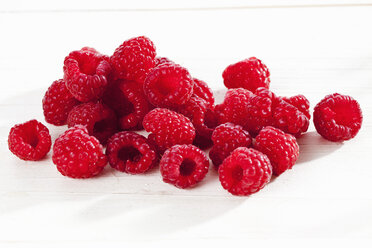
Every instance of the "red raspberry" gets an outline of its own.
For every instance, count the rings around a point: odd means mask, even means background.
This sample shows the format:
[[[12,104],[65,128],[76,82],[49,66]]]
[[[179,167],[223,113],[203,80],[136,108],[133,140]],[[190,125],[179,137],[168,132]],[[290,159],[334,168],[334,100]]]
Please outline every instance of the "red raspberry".
[[[123,80],[119,80],[112,84],[106,92],[103,98],[103,100],[109,107],[115,111],[119,119],[119,123],[122,130],[139,130],[143,129],[142,125],[143,117],[150,111],[151,107],[144,94],[143,91],[142,85],[132,81]]]
[[[304,96],[297,96],[290,98],[277,97],[274,93],[267,89],[261,87],[255,91],[255,95],[248,100],[247,109],[246,121],[244,128],[249,131],[252,135],[256,135],[264,126],[273,126],[280,129],[285,132],[298,136],[302,133],[307,131],[309,123],[309,119],[306,115],[306,108],[308,109],[309,104],[307,100]],[[287,102],[292,102],[299,107],[296,107]]]
[[[222,163],[219,168],[219,179],[224,189],[228,190],[231,194],[243,196],[255,193],[262,189],[270,180],[272,175],[272,168],[269,160],[266,155],[254,149],[243,147],[241,147],[234,150]]]
[[[243,125],[246,123],[247,113],[247,106],[249,99],[254,95],[250,91],[242,88],[238,88],[236,89],[229,89],[226,94],[224,100],[222,104],[216,106],[216,111],[219,116],[219,123],[231,122],[238,125]]]
[[[124,79],[131,80],[143,83],[145,79],[147,74],[155,65],[156,49],[152,41],[148,38],[144,36],[140,36],[124,41],[123,44],[118,47],[113,54],[110,59],[114,72],[115,78],[120,79]]]
[[[299,147],[295,137],[280,130],[276,128],[268,126],[262,129],[255,139],[254,148],[258,150],[267,155],[270,161],[273,168],[273,173],[278,176],[288,169],[291,169],[297,160],[299,155]]]
[[[309,124],[309,119],[299,110],[294,106],[282,100],[277,104],[273,110],[273,120],[272,125],[277,128],[278,128],[287,133],[293,134],[297,137],[308,130]]]
[[[222,163],[224,159],[230,155],[232,151],[239,147],[250,147],[252,142],[251,137],[248,132],[244,130],[241,126],[230,123],[225,123],[215,128],[212,135],[213,146],[209,153],[209,155],[214,165],[217,167]]]
[[[67,88],[76,99],[83,102],[87,102],[92,100],[99,99],[103,94],[108,84],[107,79],[111,71],[111,67],[108,61],[108,57],[97,52],[93,52],[92,48],[84,48],[81,50],[72,52],[64,59],[64,78]]]
[[[250,58],[228,66],[223,73],[224,83],[227,88],[244,88],[254,92],[257,88],[262,87],[269,88],[270,80],[270,74],[268,69],[265,64],[264,64],[258,59],[254,57]]]
[[[158,161],[158,157],[155,148],[148,142],[146,138],[141,135],[134,132],[123,131],[115,134],[109,140],[107,146],[106,153],[109,162],[112,167],[120,171],[132,174],[138,174],[143,173],[155,166]]]
[[[287,97],[283,97],[282,99],[290,104],[294,106],[300,111],[309,119],[311,118],[310,111],[310,104],[307,98],[303,95],[295,95],[297,96]]]
[[[193,95],[196,96],[197,96],[205,100],[211,109],[215,108],[214,107],[214,98],[213,93],[212,91],[204,81],[194,78],[193,77],[194,84],[193,91]]]
[[[315,106],[313,115],[314,119],[313,119],[315,127],[318,133],[328,140],[337,142],[342,141],[348,140],[354,138],[357,134],[361,127],[363,118],[361,109],[358,102],[350,96],[335,93],[331,95],[328,95],[324,98]]]
[[[169,63],[174,63],[174,62],[166,57],[156,57],[155,60],[155,66],[158,66],[162,64]]]
[[[117,121],[115,113],[108,107],[100,102],[89,102],[74,107],[69,113],[67,123],[68,123],[68,127],[72,127],[76,125],[85,125],[87,129],[89,134],[95,137],[104,145],[110,137],[116,132],[117,128]]]
[[[190,98],[193,92],[193,87],[194,83],[188,71],[184,68],[179,65],[170,63],[166,63],[158,66],[153,69],[147,76],[144,85],[144,92],[151,104],[158,107],[175,107],[186,103]]]
[[[214,129],[217,125],[217,118],[213,110],[211,110],[207,102],[203,99],[196,96],[192,96],[188,102],[184,105],[183,105],[178,108],[178,112],[179,112],[190,119],[196,131],[196,137],[198,137],[197,141],[203,147],[208,146],[208,140],[210,140],[212,133]]]
[[[59,137],[56,140],[53,147],[53,154],[52,159],[58,170],[62,175],[74,178],[89,178],[98,175],[103,169],[107,163],[107,159],[103,152],[103,147],[95,137],[89,135],[87,129],[81,125],[76,125],[68,130]]]
[[[261,90],[264,88],[258,88],[255,93],[257,94],[250,97],[246,106],[246,121],[244,125],[244,128],[249,131],[253,135],[255,135],[264,127],[272,124],[272,116],[273,100],[275,104],[276,97],[271,91],[267,90]]]
[[[143,125],[146,131],[151,133],[148,138],[157,145],[160,152],[163,152],[174,145],[179,144],[190,144],[193,142],[195,135],[195,129],[189,119],[181,114],[175,112],[167,109],[160,108],[156,108],[148,113],[144,118]]]
[[[31,120],[22,124],[18,124],[11,128],[8,138],[8,145],[9,149],[12,153],[18,157],[23,160],[29,160],[33,161],[42,160],[49,151],[51,147],[51,137],[47,128],[41,123],[36,120]]]
[[[196,147],[192,145],[175,145],[166,151],[161,159],[160,164],[160,171],[164,182],[171,184],[179,188],[188,188],[193,186],[202,180],[203,180],[207,173],[209,168],[209,162],[207,157],[203,151]]]
[[[67,119],[68,114],[73,107],[79,103],[72,95],[65,86],[65,82],[61,79],[60,80],[54,81],[51,85],[46,92],[42,101],[44,117],[47,122],[54,125],[60,126],[65,124]]]

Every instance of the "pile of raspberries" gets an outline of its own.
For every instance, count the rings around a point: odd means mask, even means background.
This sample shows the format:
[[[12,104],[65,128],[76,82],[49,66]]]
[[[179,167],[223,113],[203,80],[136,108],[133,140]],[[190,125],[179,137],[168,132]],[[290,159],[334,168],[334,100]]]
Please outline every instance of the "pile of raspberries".
[[[228,89],[223,102],[216,105],[212,91],[205,82],[191,76],[187,69],[165,57],[157,57],[155,46],[149,38],[142,36],[124,41],[115,51],[111,57],[102,54],[93,48],[85,47],[80,50],[71,52],[64,60],[64,77],[52,83],[42,100],[43,110],[46,122],[58,126],[67,124],[69,129],[56,139],[53,146],[52,160],[62,175],[74,178],[89,178],[99,175],[108,162],[115,170],[132,174],[144,173],[159,165],[163,181],[179,188],[190,188],[201,182],[209,171],[209,157],[218,171],[222,187],[234,195],[249,195],[262,189],[273,178],[292,168],[299,156],[299,146],[296,139],[308,130],[310,117],[309,102],[304,95],[288,97],[277,96],[269,90],[270,72],[265,64],[253,57],[228,66],[222,74],[225,85]],[[331,141],[340,142],[354,138],[361,127],[362,113],[358,102],[351,97],[336,93],[327,96],[314,107],[313,121],[318,134]],[[10,151],[23,160],[40,160],[49,152],[52,143],[48,128],[35,119],[13,127],[10,131],[8,142]],[[135,132],[143,129],[148,133],[147,138]],[[209,149],[209,156],[203,150]]]

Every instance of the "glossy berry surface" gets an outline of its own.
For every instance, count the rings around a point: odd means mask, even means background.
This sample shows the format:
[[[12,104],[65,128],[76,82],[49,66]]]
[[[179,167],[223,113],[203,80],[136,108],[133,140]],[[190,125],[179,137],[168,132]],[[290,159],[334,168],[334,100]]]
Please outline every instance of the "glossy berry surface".
[[[9,149],[12,153],[18,157],[23,160],[27,160],[34,161],[40,160],[45,157],[50,150],[51,146],[51,137],[48,130],[46,126],[36,120],[30,120],[30,121],[20,124],[13,126],[10,131],[8,138],[8,145]]]
[[[152,41],[148,38],[144,36],[139,36],[125,41],[115,50],[114,54],[110,57],[110,61],[113,68],[114,74],[114,79],[124,79],[136,81],[140,83],[143,83],[148,73],[151,69],[155,67],[155,63],[156,49]]]
[[[254,57],[252,57],[228,66],[224,71],[223,74],[224,83],[227,88],[244,88],[249,90],[253,92],[260,87],[269,88],[270,82],[270,73],[266,65],[262,63],[262,61]]]
[[[246,131],[241,126],[230,123],[226,123],[218,126],[214,130],[211,138],[213,142],[213,145],[209,153],[209,155],[213,163],[217,168],[222,163],[224,159],[230,155],[232,151],[239,147],[250,147],[252,142],[250,134]]]
[[[89,134],[97,138],[102,144],[106,144],[107,140],[117,131],[117,119],[115,114],[109,107],[105,105],[100,102],[90,102],[81,104],[73,108],[69,113],[67,123],[68,123],[68,127],[72,127],[76,125],[82,125],[86,126]]]
[[[299,147],[295,137],[280,130],[276,128],[268,126],[262,129],[255,139],[254,148],[258,150],[267,155],[271,163],[273,170],[274,175],[278,175],[282,174],[285,170],[291,169],[296,162],[299,156]]]
[[[150,133],[148,138],[156,145],[160,152],[163,152],[167,149],[177,144],[191,144],[195,137],[195,129],[189,119],[183,115],[168,109],[160,108],[156,108],[148,113],[144,118],[143,125],[146,131]]]
[[[222,163],[219,168],[219,177],[222,187],[234,195],[245,196],[258,192],[270,181],[272,174],[272,168],[269,160],[266,155],[256,150],[249,148],[240,147],[234,150]]]
[[[80,103],[74,98],[65,85],[65,81],[61,79],[53,82],[46,92],[42,101],[43,111],[44,116],[46,121],[47,122],[54,125],[59,126],[66,124],[68,114],[73,107]]]
[[[143,136],[134,132],[126,131],[122,131],[114,135],[109,139],[106,150],[106,154],[108,158],[109,164],[114,168],[122,172],[133,174],[138,174],[143,173],[147,171],[156,165],[158,161],[158,156],[155,147],[149,143],[147,139]]]
[[[101,98],[108,85],[108,78],[111,71],[111,67],[108,61],[108,57],[92,50],[83,48],[82,50],[74,51],[67,56],[64,61],[64,79],[67,87],[71,94],[78,100],[82,102],[87,102]]]
[[[95,137],[89,135],[87,130],[84,126],[76,125],[68,130],[56,139],[53,148],[53,157],[52,155],[53,162],[57,167],[58,171],[63,175],[73,178],[88,178],[96,176],[101,173],[107,162],[106,156],[103,152],[103,147]]]
[[[191,145],[175,145],[167,150],[162,157],[160,161],[160,171],[164,182],[171,184],[179,188],[187,188],[191,187],[195,185],[205,178],[209,168],[209,162],[207,157],[204,152],[195,146]]]
[[[182,67],[179,65],[171,63],[166,63],[158,66],[153,69],[147,76],[143,86],[144,88],[144,92],[148,99],[150,103],[157,107],[165,107],[169,108],[176,107],[180,105],[184,104],[189,100],[192,95],[193,91],[194,82],[192,78],[187,69]]]
[[[347,140],[351,139],[355,137],[359,131],[361,127],[363,118],[362,112],[359,104],[356,100],[349,96],[336,93],[328,95],[324,98],[316,105],[314,109],[313,118],[314,124],[318,133],[328,140],[338,142]]]

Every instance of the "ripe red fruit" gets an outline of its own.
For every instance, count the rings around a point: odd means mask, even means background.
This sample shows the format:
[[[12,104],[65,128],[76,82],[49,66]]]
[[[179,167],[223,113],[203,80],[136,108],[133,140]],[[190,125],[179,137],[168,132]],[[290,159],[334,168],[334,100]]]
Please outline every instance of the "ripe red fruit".
[[[124,79],[136,81],[140,83],[143,83],[147,74],[155,65],[156,49],[152,41],[148,38],[144,36],[140,36],[124,41],[122,45],[117,48],[112,56],[111,55],[110,61],[114,71],[114,75],[115,79]]]
[[[299,147],[295,137],[280,130],[276,128],[268,126],[262,129],[255,139],[254,148],[258,150],[267,155],[270,161],[273,168],[273,173],[276,175],[280,175],[285,171],[292,168],[298,158],[299,154]]]
[[[228,66],[223,73],[224,83],[227,88],[244,88],[253,92],[258,88],[261,87],[269,88],[270,80],[270,73],[266,65],[264,64],[258,59],[254,57],[250,58]]]
[[[179,188],[188,188],[193,186],[202,180],[206,175],[208,171],[209,167],[209,162],[207,157],[203,151],[196,147],[192,145],[175,145],[166,151],[162,157],[160,163],[160,171],[164,182],[171,184]]]
[[[152,107],[144,94],[142,85],[138,83],[133,81],[123,80],[119,80],[110,85],[103,98],[104,103],[106,103],[110,108],[114,110],[119,120],[119,125],[122,130],[139,130],[143,129],[142,122],[145,115],[149,112]]]
[[[189,119],[181,114],[175,112],[168,109],[160,108],[156,108],[148,113],[144,118],[143,125],[146,131],[150,133],[148,139],[156,145],[160,152],[163,152],[167,149],[177,144],[191,144],[195,137],[195,129]]]
[[[361,109],[358,102],[350,96],[333,93],[335,94],[328,95],[324,98],[315,106],[313,115],[315,119],[313,119],[315,127],[318,133],[328,140],[337,142],[351,139],[355,137],[359,131],[361,127],[363,118]]]
[[[212,90],[209,87],[205,82],[196,78],[193,78],[194,83],[193,92],[193,96],[196,96],[205,100],[207,103],[210,109],[214,110],[214,98]]]
[[[16,125],[11,128],[8,138],[8,145],[9,149],[12,153],[18,157],[23,160],[28,160],[35,161],[40,160],[46,156],[49,151],[51,147],[51,137],[47,128],[41,123],[36,120],[31,120],[21,124]]]
[[[57,167],[58,171],[63,175],[73,178],[89,178],[98,175],[103,169],[107,163],[107,159],[103,152],[103,147],[95,137],[89,135],[87,130],[84,126],[76,125],[68,130],[59,137],[56,140],[53,147],[53,157],[52,155],[53,162]]]
[[[189,100],[192,95],[193,91],[194,82],[189,73],[187,69],[182,67],[179,65],[171,63],[166,63],[158,66],[151,70],[147,76],[143,86],[144,88],[144,92],[148,99],[150,103],[157,107],[163,107],[172,108],[184,104]]]
[[[272,175],[272,168],[269,160],[266,155],[254,149],[243,147],[241,147],[234,150],[222,163],[219,168],[219,178],[223,188],[227,190],[234,195],[246,196],[257,192],[263,188],[270,180]]]
[[[213,163],[217,168],[222,163],[224,159],[230,155],[232,151],[239,147],[250,147],[252,142],[251,137],[248,132],[244,130],[241,126],[230,123],[225,123],[217,126],[213,132],[212,137],[213,145],[209,153],[209,155]]]
[[[65,81],[61,79],[53,82],[46,92],[42,101],[43,109],[44,116],[46,121],[51,124],[59,126],[66,124],[67,116],[71,109],[80,102],[74,98],[65,85]]]
[[[76,125],[82,125],[86,126],[89,134],[97,138],[102,144],[106,144],[107,140],[117,131],[117,119],[115,114],[109,107],[105,105],[100,102],[87,102],[74,107],[69,113],[67,123],[68,123],[68,127],[72,127]]]
[[[89,48],[84,48],[80,50],[71,52],[66,58],[65,57],[63,71],[64,69],[64,78],[67,87],[71,94],[78,100],[82,102],[87,102],[101,98],[108,85],[108,77],[111,71],[111,67],[108,61],[108,57],[97,52]]]
[[[155,166],[158,161],[158,156],[155,147],[149,143],[147,139],[143,136],[134,132],[125,131],[114,134],[109,140],[107,146],[106,153],[109,162],[112,167],[120,171],[132,174],[138,174],[143,173]]]

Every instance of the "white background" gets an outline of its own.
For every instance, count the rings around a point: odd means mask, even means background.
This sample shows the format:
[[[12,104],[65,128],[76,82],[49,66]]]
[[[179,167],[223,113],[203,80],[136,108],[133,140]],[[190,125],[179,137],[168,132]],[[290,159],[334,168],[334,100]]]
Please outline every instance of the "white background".
[[[6,247],[29,245],[52,247],[50,245],[93,245],[126,243],[132,246],[176,246],[200,244],[206,246],[211,244],[229,246],[292,245],[310,247],[321,244],[354,246],[358,247],[372,245],[372,164],[371,126],[372,60],[372,1],[333,0],[301,1],[270,0],[240,1],[105,1],[2,1],[0,5],[0,238],[0,243]],[[62,77],[63,58],[71,51],[87,45],[109,55],[125,40],[138,35],[146,35],[156,43],[158,55],[166,56],[188,68],[192,75],[206,81],[217,94],[218,103],[225,92],[221,74],[227,65],[251,56],[259,57],[271,69],[271,89],[278,95],[288,96],[301,93],[308,97],[312,107],[326,95],[335,92],[351,95],[360,102],[364,116],[362,129],[356,138],[343,144],[327,142],[316,133],[312,124],[308,133],[298,140],[301,151],[299,160],[292,170],[283,174],[258,193],[249,197],[233,197],[220,187],[216,171],[212,168],[204,181],[195,189],[181,190],[162,182],[159,173],[156,169],[144,175],[132,176],[106,168],[102,176],[87,180],[75,180],[61,176],[51,161],[51,154],[42,162],[24,162],[12,155],[7,149],[7,135],[12,125],[35,118],[44,122],[41,106],[41,100],[46,89],[53,81]],[[54,141],[66,128],[48,125]]]

